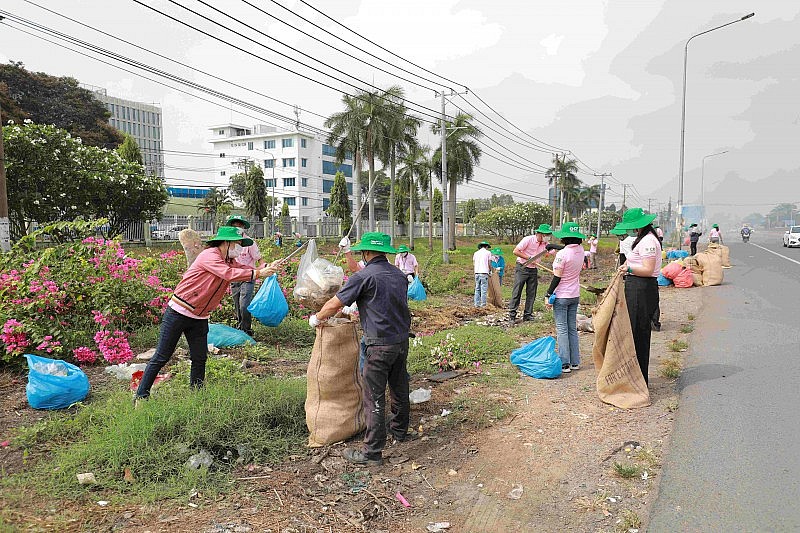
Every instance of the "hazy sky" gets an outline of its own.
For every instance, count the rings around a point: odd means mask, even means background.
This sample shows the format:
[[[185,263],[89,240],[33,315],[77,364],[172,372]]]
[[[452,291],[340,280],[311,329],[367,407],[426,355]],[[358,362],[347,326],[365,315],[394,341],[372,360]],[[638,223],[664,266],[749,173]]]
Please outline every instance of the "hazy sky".
[[[790,176],[800,168],[800,40],[800,2],[789,0],[758,2],[738,0],[564,0],[479,2],[475,0],[331,1],[311,3],[338,20],[402,56],[470,88],[511,121],[542,141],[574,152],[588,167],[614,175],[609,201],[621,201],[622,182],[631,184],[632,204],[657,206],[677,196],[680,129],[680,98],[684,43],[690,35],[756,11],[756,17],[695,39],[690,46],[688,75],[685,203],[699,200],[700,163],[704,155],[729,149],[730,153],[707,160],[705,177],[708,192],[727,174],[751,182],[777,175]],[[339,109],[340,93],[294,75],[165,18],[132,1],[36,0],[40,5],[63,12],[73,18],[246,87],[326,116]],[[159,104],[163,107],[165,148],[170,150],[209,151],[207,126],[231,120],[246,124],[270,121],[242,115],[236,106],[218,107],[0,25],[0,60],[22,61],[30,69],[71,76],[89,84],[108,88],[109,94]],[[418,87],[353,60],[302,35],[240,1],[221,0],[209,4],[300,51],[292,51],[192,0],[144,2],[265,58],[290,67],[341,90],[355,90],[265,49],[266,45],[329,72],[312,59],[319,59],[359,79],[346,79],[359,86],[401,84],[410,100],[437,111],[441,107],[431,91],[435,84],[401,73],[429,88]],[[531,199],[522,193],[546,196],[546,179],[523,168],[535,163],[548,166],[552,156],[502,137],[512,135],[478,114],[495,132],[484,127],[488,147],[476,180],[516,191],[518,200]],[[292,108],[201,75],[46,12],[23,0],[4,0],[2,9],[179,75],[289,117]],[[386,66],[302,21],[279,6],[285,6],[335,34],[382,57],[388,56],[297,1],[247,0],[256,6],[374,63]],[[202,184],[211,173],[166,169],[173,182]],[[170,167],[209,168],[209,159],[166,155]],[[247,35],[248,39],[237,36],[179,8],[179,3]],[[778,188],[765,191],[763,202],[796,201]],[[491,192],[480,186],[462,188],[464,196],[489,196]],[[468,95],[469,104],[456,97],[452,103],[466,109],[479,102]],[[323,120],[305,111],[301,120],[319,126]],[[589,185],[599,181],[593,175],[580,175]],[[506,129],[514,128],[490,113]],[[438,142],[426,132],[424,136],[431,144]],[[407,65],[415,74],[432,77]]]

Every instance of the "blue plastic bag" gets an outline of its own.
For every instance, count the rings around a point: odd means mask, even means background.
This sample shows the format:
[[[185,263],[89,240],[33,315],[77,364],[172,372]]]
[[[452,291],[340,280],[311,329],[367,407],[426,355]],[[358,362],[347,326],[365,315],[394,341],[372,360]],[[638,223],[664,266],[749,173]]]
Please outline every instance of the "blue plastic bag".
[[[287,301],[278,283],[277,276],[274,274],[265,280],[247,308],[248,312],[265,326],[272,327],[278,326],[287,315],[289,310]]]
[[[213,345],[218,348],[233,347],[247,344],[252,345],[256,344],[256,341],[246,333],[242,331],[223,324],[209,323],[209,329],[207,343]]]
[[[659,273],[657,280],[658,285],[661,286],[669,286],[673,284],[673,281],[663,276],[663,274]]]
[[[25,354],[29,369],[28,382],[26,386],[26,393],[28,402],[33,409],[61,409],[83,400],[88,394],[90,387],[88,378],[84,372],[76,366],[61,360],[50,359],[30,354]]]
[[[688,256],[690,252],[683,250],[672,250],[667,253],[666,260],[673,260],[682,259]]]
[[[556,342],[553,337],[548,336],[540,338],[512,352],[510,356],[511,363],[517,366],[525,374],[538,379],[550,379],[559,377],[562,372],[562,362],[555,349]]]
[[[421,282],[417,276],[415,276],[413,281],[409,287],[407,293],[407,297],[412,300],[425,301],[427,298],[425,289]]]

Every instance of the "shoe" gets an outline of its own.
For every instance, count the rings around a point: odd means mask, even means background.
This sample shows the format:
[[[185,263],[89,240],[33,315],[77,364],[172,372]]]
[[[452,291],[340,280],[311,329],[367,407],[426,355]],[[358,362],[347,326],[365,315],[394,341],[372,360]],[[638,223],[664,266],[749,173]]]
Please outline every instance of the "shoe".
[[[576,370],[576,371],[580,369],[580,365],[572,365],[570,366],[571,370]]]
[[[660,332],[661,330],[661,325],[660,323],[656,324],[657,323],[652,323],[651,326],[652,331]]]
[[[562,373],[570,373],[571,371],[570,366],[568,365],[562,365]]]
[[[418,439],[419,435],[417,431],[409,427],[404,437],[400,437],[396,435],[392,435],[392,437],[395,441],[399,443],[412,441]]]
[[[342,453],[342,457],[349,462],[353,464],[371,466],[379,466],[383,464],[383,458],[374,459],[370,459],[364,456],[363,452],[350,448],[346,448]]]

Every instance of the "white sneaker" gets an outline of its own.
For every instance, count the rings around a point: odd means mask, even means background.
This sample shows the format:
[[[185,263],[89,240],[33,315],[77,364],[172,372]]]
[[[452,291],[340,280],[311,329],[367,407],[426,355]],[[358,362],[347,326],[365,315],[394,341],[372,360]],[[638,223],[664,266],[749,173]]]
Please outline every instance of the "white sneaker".
[[[562,373],[570,373],[571,371],[570,366],[568,365],[562,365]]]
[[[580,365],[571,365],[571,370],[578,370],[580,369]]]

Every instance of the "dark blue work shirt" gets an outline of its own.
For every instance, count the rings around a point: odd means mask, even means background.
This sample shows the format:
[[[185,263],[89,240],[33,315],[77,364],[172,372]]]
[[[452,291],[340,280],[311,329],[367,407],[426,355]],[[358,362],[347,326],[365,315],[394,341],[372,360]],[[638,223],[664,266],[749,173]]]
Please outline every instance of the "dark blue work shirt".
[[[408,281],[405,274],[389,262],[384,255],[379,255],[368,262],[362,270],[353,274],[345,285],[336,295],[345,306],[357,302],[366,345],[386,345],[399,343],[408,339],[411,321],[407,300]]]

